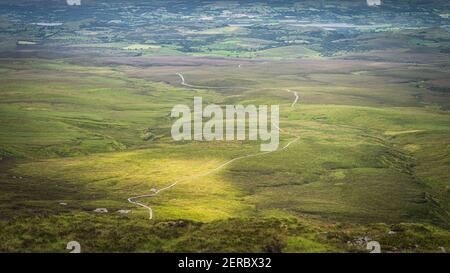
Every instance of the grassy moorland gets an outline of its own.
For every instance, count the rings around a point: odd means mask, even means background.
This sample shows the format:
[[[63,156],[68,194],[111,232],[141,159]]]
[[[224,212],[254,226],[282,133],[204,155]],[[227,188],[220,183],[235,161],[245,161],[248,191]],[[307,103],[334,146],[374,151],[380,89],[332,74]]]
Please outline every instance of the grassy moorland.
[[[381,242],[384,250],[408,252],[436,251],[449,244],[448,221],[448,148],[450,124],[447,111],[431,105],[423,96],[417,96],[422,90],[408,82],[390,81],[388,71],[394,68],[401,74],[408,66],[383,63],[373,69],[369,63],[330,59],[327,72],[320,67],[325,60],[311,61],[307,69],[300,69],[302,62],[274,62],[280,69],[267,71],[264,63],[252,62],[238,68],[236,60],[223,68],[212,67],[183,71],[188,82],[195,85],[220,86],[233,82],[230,89],[194,89],[181,86],[171,67],[148,68],[136,66],[88,66],[52,61],[27,60],[2,62],[1,132],[2,172],[1,178],[2,220],[2,251],[64,251],[64,243],[74,239],[81,241],[85,251],[281,251],[293,252],[362,251],[365,246],[349,243],[360,236],[368,236]],[[170,108],[179,103],[192,104],[192,96],[202,96],[206,102],[222,104],[281,104],[282,145],[297,135],[301,139],[284,151],[238,161],[211,175],[199,178],[194,177],[238,156],[258,152],[257,142],[191,142],[175,143],[170,137]],[[145,200],[155,210],[154,224],[148,224],[147,211],[127,203],[128,197],[148,192],[152,188],[161,188],[178,179],[192,177],[154,198]],[[297,90],[301,97],[300,103],[291,108],[292,96],[285,88]],[[99,207],[109,208],[109,214],[99,215],[91,211]],[[120,209],[132,209],[132,214],[120,215],[115,212]]]
[[[450,249],[449,211],[450,207],[450,92],[450,34],[448,19],[449,5],[440,0],[426,5],[412,1],[397,1],[372,8],[363,1],[327,1],[327,6],[315,1],[279,1],[272,3],[209,3],[193,1],[107,1],[90,1],[81,8],[54,2],[50,5],[36,6],[45,0],[26,1],[19,0],[0,5],[0,252],[67,252],[66,243],[73,240],[80,242],[83,252],[367,252],[366,241],[379,241],[383,252],[439,252]],[[235,161],[210,175],[201,176],[233,158],[259,153],[259,141],[174,142],[169,133],[174,122],[169,113],[176,104],[192,105],[194,96],[202,96],[204,104],[280,105],[281,147],[298,137],[287,149]],[[176,181],[181,182],[153,197],[139,200],[152,207],[154,219],[149,223],[147,210],[129,203],[128,198],[166,187]],[[107,208],[108,213],[95,213],[95,208]],[[184,86],[176,73],[182,73],[186,81]],[[293,92],[301,97],[295,107]]]

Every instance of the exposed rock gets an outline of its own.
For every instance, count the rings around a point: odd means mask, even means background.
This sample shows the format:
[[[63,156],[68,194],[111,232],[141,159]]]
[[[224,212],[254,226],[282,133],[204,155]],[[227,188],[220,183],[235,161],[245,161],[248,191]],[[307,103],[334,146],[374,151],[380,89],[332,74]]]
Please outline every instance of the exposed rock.
[[[368,241],[369,242],[373,240],[369,237],[367,236],[359,236],[361,237],[357,237],[351,241],[348,241],[347,243],[348,245],[357,246],[363,246],[367,245]]]
[[[178,227],[185,227],[186,226],[186,222],[184,221],[180,220],[176,222],[175,226]]]
[[[94,212],[99,213],[108,213],[108,210],[105,208],[96,208],[94,211]]]

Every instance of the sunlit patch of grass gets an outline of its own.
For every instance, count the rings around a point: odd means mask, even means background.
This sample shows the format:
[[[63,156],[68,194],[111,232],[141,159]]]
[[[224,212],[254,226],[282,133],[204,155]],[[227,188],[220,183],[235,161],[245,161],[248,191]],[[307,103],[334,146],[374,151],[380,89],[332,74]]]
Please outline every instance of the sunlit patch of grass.
[[[283,252],[290,253],[313,253],[342,252],[336,248],[332,246],[325,244],[317,242],[314,238],[309,238],[301,236],[293,236],[287,238],[286,243],[287,246],[283,249]]]
[[[346,64],[323,60],[319,63],[269,62],[262,64],[245,63],[238,69],[237,62],[226,66],[201,66],[185,73],[188,83],[235,87],[228,90],[198,90],[181,86],[172,66],[143,68],[139,66],[91,67],[58,62],[28,61],[2,64],[1,69],[7,73],[1,81],[0,156],[5,158],[0,177],[1,219],[7,219],[0,224],[0,250],[65,251],[65,241],[76,239],[82,240],[86,251],[218,251],[294,252],[367,251],[362,247],[351,247],[346,243],[358,236],[369,235],[383,243],[385,249],[397,252],[438,251],[437,246],[448,246],[448,160],[449,124],[448,113],[437,106],[427,105],[415,95],[421,91],[386,77],[387,71],[372,71],[358,63]],[[281,147],[296,136],[301,138],[285,150],[237,161],[212,174],[197,177],[235,157],[259,152],[259,143],[246,141],[220,142],[174,142],[169,135],[173,120],[169,116],[172,106],[182,103],[192,106],[193,96],[202,96],[205,102],[222,104],[280,104]],[[140,200],[153,208],[154,220],[150,225],[147,210],[127,202],[128,197],[150,193],[152,188],[160,189],[180,180],[176,186],[160,192],[157,196]],[[293,97],[286,88],[298,91],[301,99],[295,107],[291,107]],[[110,212],[102,216],[91,211],[104,206]],[[117,209],[132,209],[128,215],[118,215]],[[408,71],[399,69],[395,75],[406,77]],[[286,54],[282,48],[272,54]],[[148,132],[155,138],[141,137]]]

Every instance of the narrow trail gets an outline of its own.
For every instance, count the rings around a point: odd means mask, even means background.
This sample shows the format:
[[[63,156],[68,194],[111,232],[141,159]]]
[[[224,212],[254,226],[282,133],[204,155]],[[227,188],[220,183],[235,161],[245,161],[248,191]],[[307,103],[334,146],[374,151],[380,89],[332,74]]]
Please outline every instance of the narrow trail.
[[[197,178],[204,177],[222,169],[223,168],[232,163],[239,160],[253,157],[262,156],[267,154],[274,153],[286,150],[289,146],[299,140],[300,137],[285,132],[286,134],[296,137],[280,149],[273,151],[262,152],[258,153],[241,156],[232,159],[223,163],[215,168],[204,173],[188,177],[173,181],[172,183],[165,187],[154,191],[152,193],[136,196],[128,198],[128,202],[146,209],[149,211],[149,220],[151,221],[153,218],[153,211],[151,207],[136,200],[146,198],[153,197],[157,195],[161,192],[170,189],[180,183],[196,179]],[[293,93],[295,97],[294,101],[290,107],[294,108],[299,99],[298,92],[287,89],[288,92]],[[195,86],[186,84],[184,77],[181,73],[177,73],[181,80],[182,85],[190,87],[194,87]],[[277,126],[276,127],[280,132],[284,132],[282,129]],[[203,88],[209,88],[208,86]]]
[[[239,89],[248,90],[252,88],[240,86],[234,87],[227,87],[209,86],[205,86],[193,85],[186,83],[184,76],[182,73],[175,73],[180,77],[181,81],[181,85],[188,87],[200,89]],[[290,89],[286,89],[286,91],[294,94],[295,98],[291,106],[293,109],[297,103],[299,99],[299,96],[297,91],[291,91]],[[267,89],[279,89],[277,88],[264,88]]]
[[[185,79],[182,73],[175,73],[180,77],[181,81],[181,85],[188,87],[199,89],[223,89],[221,90],[230,89],[240,89],[245,90],[250,88],[247,87],[238,86],[236,87],[223,87],[213,86],[209,86],[193,85],[186,83]]]
[[[287,91],[294,94],[295,98],[294,102],[292,103],[291,107],[294,108],[299,99],[299,96],[297,91],[291,91],[290,89],[286,89]]]

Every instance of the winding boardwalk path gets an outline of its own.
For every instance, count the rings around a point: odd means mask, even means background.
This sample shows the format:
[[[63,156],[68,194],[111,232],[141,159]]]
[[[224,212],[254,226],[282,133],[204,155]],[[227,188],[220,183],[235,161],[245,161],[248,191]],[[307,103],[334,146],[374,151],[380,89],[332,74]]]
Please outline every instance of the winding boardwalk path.
[[[153,211],[151,207],[143,203],[138,201],[140,199],[153,197],[157,195],[161,192],[170,189],[178,184],[178,183],[187,181],[206,176],[211,174],[222,169],[228,165],[234,162],[239,160],[253,157],[260,156],[285,150],[292,144],[299,140],[299,136],[295,136],[295,139],[292,140],[280,149],[273,151],[262,152],[253,154],[250,154],[234,158],[220,165],[215,168],[204,173],[188,177],[173,181],[172,183],[165,187],[157,190],[153,190],[153,193],[145,194],[128,198],[128,202],[146,209],[149,211],[149,219],[151,223],[153,216]],[[185,86],[196,88],[198,87],[192,85],[186,84],[184,77],[181,73],[177,73],[181,80],[181,84]],[[295,97],[294,101],[290,107],[294,107],[298,101],[299,97],[297,92],[287,89],[287,91],[293,93]],[[278,127],[276,128],[282,132],[285,132]],[[204,86],[201,88],[209,88],[211,87]],[[293,135],[289,133],[285,134]]]

